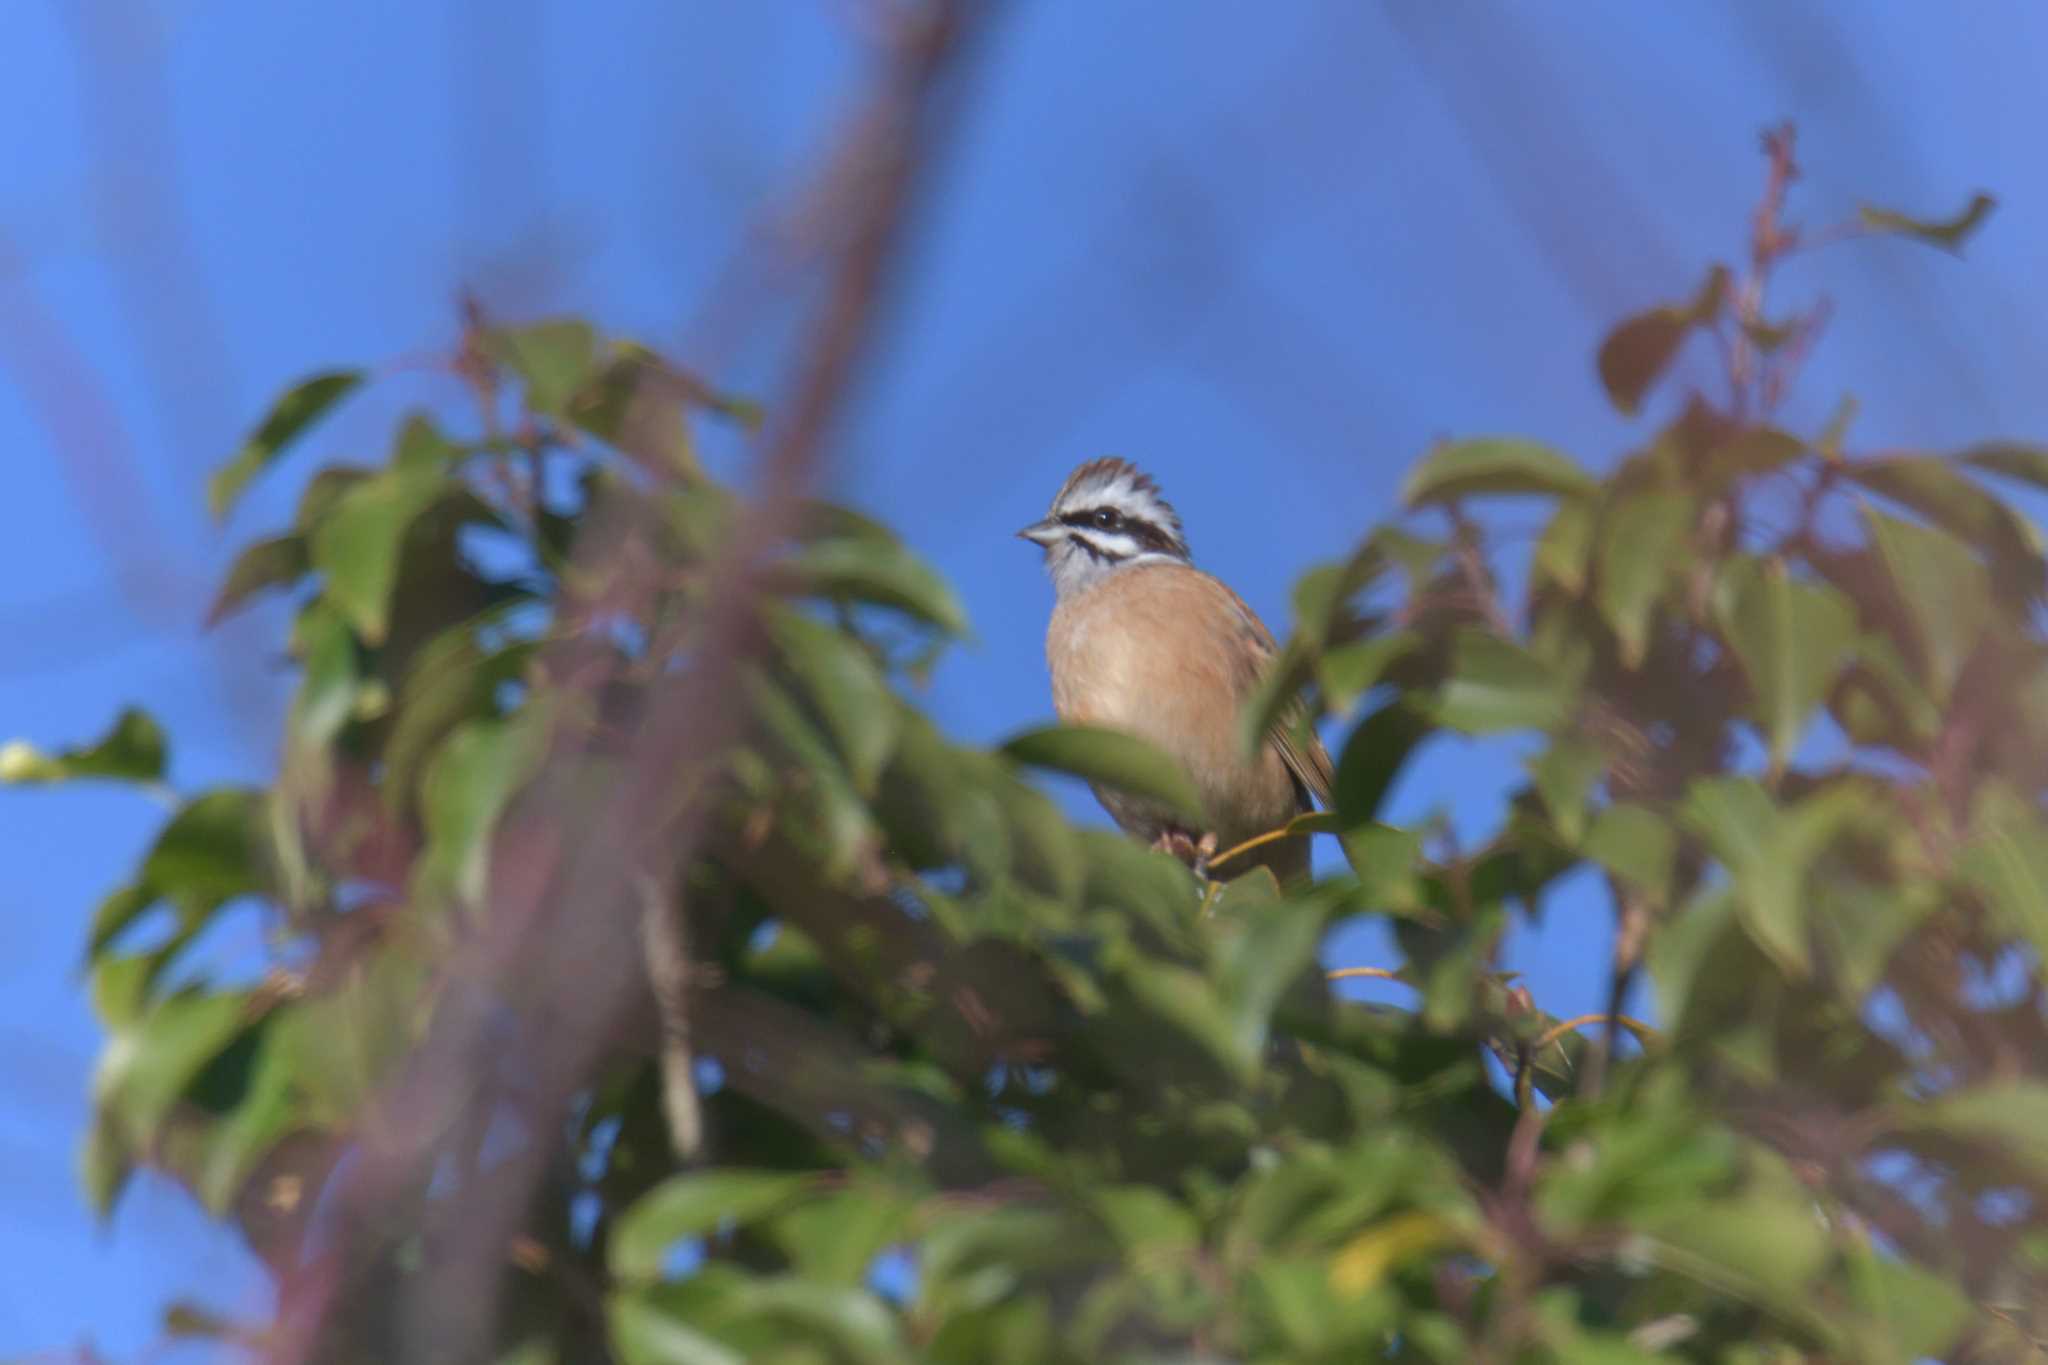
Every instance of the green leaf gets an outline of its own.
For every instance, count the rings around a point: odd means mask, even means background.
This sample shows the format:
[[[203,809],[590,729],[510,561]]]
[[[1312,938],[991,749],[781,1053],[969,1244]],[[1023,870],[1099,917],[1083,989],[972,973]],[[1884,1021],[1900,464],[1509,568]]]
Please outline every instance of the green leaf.
[[[1422,838],[1417,832],[1376,823],[1346,827],[1339,838],[1358,880],[1358,896],[1361,904],[1371,912],[1403,913],[1418,909],[1421,903],[1415,870],[1422,853]]]
[[[1316,661],[1316,672],[1324,703],[1333,712],[1341,716],[1349,713],[1366,692],[1379,683],[1389,667],[1419,647],[1421,638],[1412,630],[1393,630],[1361,640],[1325,649]]]
[[[1624,321],[1603,340],[1597,355],[1597,370],[1614,406],[1625,416],[1634,416],[1648,390],[1667,369],[1693,327],[1717,315],[1729,281],[1726,268],[1716,264],[1694,299],[1682,306],[1664,306],[1645,311]]]
[[[1855,653],[1857,626],[1854,604],[1831,585],[1792,580],[1782,561],[1735,557],[1723,562],[1715,598],[1721,630],[1743,667],[1755,697],[1759,719],[1769,746],[1771,771],[1781,772],[1796,748],[1812,714]]]
[[[225,517],[248,484],[321,417],[365,380],[364,371],[343,370],[318,374],[300,382],[281,397],[233,458],[212,475],[208,487],[209,507],[216,520]]]
[[[1372,824],[1386,795],[1409,757],[1435,727],[1421,711],[1398,698],[1370,714],[1354,728],[1341,751],[1336,770],[1334,797],[1338,817],[1348,831]]]
[[[1691,495],[1681,492],[1649,491],[1623,495],[1607,511],[1601,522],[1597,603],[1616,635],[1624,665],[1632,669],[1641,665],[1647,651],[1651,613],[1673,570],[1689,551],[1688,533],[1695,515]]]
[[[326,579],[325,595],[366,643],[375,646],[385,641],[400,564],[400,551],[413,522],[452,487],[440,471],[392,469],[359,482],[342,494],[334,507],[312,532],[311,561]]]
[[[1252,1083],[1262,1059],[1245,1055],[1232,1013],[1213,983],[1199,971],[1167,962],[1135,956],[1123,964],[1118,978],[1145,1013],[1164,1023],[1239,1085]]]
[[[609,1341],[625,1365],[747,1365],[747,1355],[692,1327],[678,1314],[667,1310],[656,1294],[638,1290],[614,1291],[606,1300]]]
[[[443,433],[430,416],[420,411],[408,415],[401,427],[394,446],[391,464],[393,469],[415,476],[445,475],[464,458],[466,452]]]
[[[1128,733],[1096,726],[1062,725],[1030,730],[1005,742],[999,751],[1020,763],[1076,775],[1095,785],[1111,788],[1158,802],[1193,827],[1206,827],[1207,818],[1197,791],[1183,765],[1155,746]]]
[[[1595,485],[1590,476],[1568,457],[1545,444],[1517,438],[1481,438],[1438,445],[1410,472],[1400,492],[1403,506],[1413,509],[1476,495],[1536,495],[1576,497],[1590,493]]]
[[[629,341],[614,344],[614,356],[601,365],[570,406],[570,416],[578,426],[662,473],[694,482],[702,476],[688,420],[688,404],[694,402],[718,403],[695,379],[668,365],[654,352]]]
[[[1595,787],[1604,775],[1608,758],[1596,745],[1564,737],[1554,741],[1541,755],[1526,763],[1536,789],[1560,837],[1568,847],[1577,847],[1585,835],[1589,805]]]
[[[791,1205],[815,1181],[810,1174],[728,1167],[672,1177],[639,1198],[618,1217],[611,1230],[608,1253],[610,1274],[625,1282],[659,1279],[670,1248],[686,1239],[713,1234],[724,1225],[745,1226],[753,1225]]]
[[[1243,1066],[1248,1070],[1257,1069],[1272,1030],[1272,1013],[1286,991],[1300,981],[1315,961],[1327,916],[1324,906],[1311,899],[1279,900],[1276,886],[1267,886],[1242,918],[1247,925],[1221,951],[1219,965],[1220,981]],[[1232,893],[1253,882],[1250,877],[1232,883]],[[1212,912],[1220,919],[1232,911],[1221,904]]]
[[[102,1054],[92,1082],[95,1102],[130,1145],[148,1151],[172,1109],[202,1071],[250,1025],[251,996],[246,992],[207,993],[188,989],[159,1001],[129,1029],[118,1030]]]
[[[1932,1271],[1867,1246],[1855,1246],[1844,1250],[1846,1279],[1857,1314],[1870,1324],[1856,1358],[1868,1360],[1892,1359],[1916,1361],[1943,1355],[1972,1318],[1972,1302],[1953,1284]]]
[[[1645,1236],[1651,1261],[1725,1294],[1785,1312],[1801,1313],[1808,1308],[1807,1287],[1824,1265],[1829,1253],[1829,1235],[1795,1178],[1773,1166],[1765,1167],[1776,1177],[1766,1182],[1754,1179],[1740,1194],[1661,1203],[1631,1210],[1630,1224]]]
[[[893,750],[901,725],[900,708],[871,652],[857,638],[789,608],[774,606],[767,611],[767,625],[782,664],[793,674],[813,708],[819,713],[857,792],[871,797]]]
[[[1560,503],[1538,542],[1533,563],[1539,577],[1546,576],[1569,594],[1578,595],[1584,591],[1589,580],[1597,516],[1597,506],[1589,499],[1571,499]]]
[[[968,630],[966,611],[948,584],[905,547],[893,541],[843,537],[806,544],[787,564],[796,591],[838,601],[865,602],[896,609],[954,636]]]
[[[1975,833],[1957,860],[1957,872],[1985,898],[2000,931],[2032,945],[2042,961],[2048,961],[2048,831],[2025,798],[1993,789],[1981,800],[1973,822]]]
[[[303,534],[309,533],[330,514],[344,493],[365,480],[374,476],[377,471],[367,467],[349,464],[331,464],[315,472],[303,489],[295,511],[292,523],[293,529]]]
[[[356,637],[338,611],[326,599],[315,599],[299,617],[296,643],[302,660],[302,678],[292,704],[287,731],[299,755],[321,752],[354,716],[363,679]]]
[[[769,1219],[769,1235],[789,1258],[797,1275],[824,1285],[854,1288],[862,1285],[875,1258],[892,1245],[903,1240],[918,1202],[909,1192],[884,1180],[856,1178],[846,1188],[809,1194]]]
[[[794,764],[802,775],[782,787],[784,823],[826,880],[835,882],[856,871],[861,851],[873,844],[875,829],[866,804],[852,786],[841,759],[823,733],[789,692],[756,668],[749,670],[748,693],[754,715],[766,737],[779,748],[778,763]]]
[[[1974,445],[1964,450],[1957,458],[1960,463],[2022,481],[2048,491],[2048,447],[2018,442],[1994,441]]]
[[[300,1124],[299,1078],[292,1053],[282,1045],[276,1029],[265,1027],[246,1093],[237,1106],[208,1134],[203,1162],[193,1189],[204,1207],[216,1218],[229,1216],[250,1180],[279,1141]]]
[[[1135,1262],[1163,1256],[1192,1256],[1200,1241],[1200,1224],[1186,1206],[1158,1188],[1146,1185],[1111,1185],[1091,1191],[1090,1204],[1128,1258]]]
[[[1719,492],[1739,480],[1775,471],[1799,459],[1809,448],[1806,442],[1780,429],[1769,427],[1749,427],[1708,453],[1705,463],[1705,482],[1708,492]]]
[[[536,702],[509,719],[468,721],[452,732],[425,768],[421,788],[421,816],[426,836],[425,853],[418,872],[428,887],[445,891],[467,906],[481,905],[487,885],[492,837],[499,817],[510,800],[538,768],[547,751],[551,726],[547,710]]]
[[[1665,816],[1637,803],[1616,803],[1599,812],[1585,840],[1585,854],[1634,889],[1645,895],[1659,907],[1668,902],[1677,845],[1676,833]]]
[[[255,594],[269,588],[288,587],[298,582],[312,570],[306,538],[297,534],[287,534],[258,541],[244,549],[231,566],[205,618],[205,624],[211,627],[242,606]]]
[[[413,804],[415,779],[434,746],[463,720],[494,718],[498,712],[497,697],[500,687],[523,677],[536,649],[532,642],[518,641],[498,649],[485,649],[478,636],[502,620],[517,604],[453,626],[430,640],[415,652],[401,684],[382,752],[384,798],[394,811],[409,811]]]
[[[1850,476],[1863,486],[1910,509],[1986,554],[2004,582],[2020,585],[2029,593],[2039,593],[2042,587],[2042,535],[2031,522],[1947,460],[1921,456],[1896,456],[1859,462],[1846,466]]]
[[[2048,1180],[2048,1085],[2027,1079],[1992,1080],[1941,1096],[1926,1104],[1901,1109],[1897,1124],[1906,1130],[1933,1131],[1968,1142],[1999,1149],[2027,1171],[2032,1180]]]
[[[91,1125],[78,1156],[78,1175],[89,1208],[104,1225],[135,1167],[130,1147],[104,1115],[99,1115]]]
[[[68,748],[51,755],[20,739],[0,745],[0,785],[37,785],[84,779],[102,779],[148,784],[160,783],[165,775],[166,747],[163,732],[154,719],[136,707],[124,708],[107,734],[89,745]]]
[[[1872,232],[1904,235],[1959,253],[1963,243],[1976,229],[1996,205],[1995,197],[1979,191],[1960,213],[1947,220],[1927,220],[1915,219],[1894,211],[1866,204],[1859,207],[1859,221],[1864,228]]]
[[[1546,730],[1562,722],[1569,713],[1575,691],[1569,681],[1515,642],[1480,628],[1463,628],[1455,637],[1450,671],[1438,693],[1434,707],[1436,721],[1444,727],[1475,735],[1518,730]]]
[[[1787,809],[1781,809],[1761,786],[1746,777],[1715,777],[1692,783],[1681,812],[1687,825],[1702,836],[1733,877],[1737,912],[1752,941],[1789,975],[1804,976],[1808,969],[1807,881],[1815,861],[1848,826],[1864,819],[1871,811],[1871,794],[1860,786],[1831,786]]]
[[[200,898],[217,902],[262,891],[265,884],[260,848],[264,793],[253,788],[227,787],[206,792],[183,806],[159,835],[143,863],[139,879],[166,896]]]
[[[596,335],[588,323],[573,319],[554,319],[519,327],[493,329],[485,343],[493,357],[517,374],[525,385],[527,406],[535,412],[557,417],[590,378],[596,362]]]
[[[339,1129],[359,1117],[414,1049],[434,1001],[429,963],[403,939],[388,937],[339,965],[319,993],[307,996],[289,1015],[274,1022],[265,1042],[302,1096],[306,1123]],[[409,1103],[405,1121],[423,1135],[443,1131],[465,1098],[457,1087],[416,1095]]]
[[[1867,508],[1864,514],[1873,545],[1881,558],[1919,644],[1930,690],[1938,704],[1946,702],[1964,665],[1979,642],[1990,611],[1988,572],[1964,544],[1945,532],[1894,519]]]

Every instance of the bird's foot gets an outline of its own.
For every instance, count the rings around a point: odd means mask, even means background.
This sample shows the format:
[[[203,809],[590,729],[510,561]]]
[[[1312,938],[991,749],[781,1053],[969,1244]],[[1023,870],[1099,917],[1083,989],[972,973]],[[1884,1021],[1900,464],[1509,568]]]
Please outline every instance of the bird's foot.
[[[1161,832],[1152,844],[1153,849],[1165,852],[1187,865],[1203,880],[1209,880],[1208,861],[1216,853],[1217,841],[1214,832],[1204,833],[1198,837],[1179,827],[1171,827]]]

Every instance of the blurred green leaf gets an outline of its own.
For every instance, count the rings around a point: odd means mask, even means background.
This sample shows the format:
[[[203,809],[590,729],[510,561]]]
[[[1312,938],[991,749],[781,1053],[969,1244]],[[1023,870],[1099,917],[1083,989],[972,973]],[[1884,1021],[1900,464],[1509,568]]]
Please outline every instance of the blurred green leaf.
[[[247,485],[322,416],[362,383],[367,375],[357,370],[340,370],[313,375],[285,392],[233,458],[212,475],[208,487],[209,505],[214,518],[225,518]]]
[[[1908,619],[1925,665],[1929,690],[1937,702],[1946,702],[1971,652],[1977,647],[1990,611],[1988,573],[1965,545],[1943,531],[1927,528],[1865,509],[1865,523]]]
[[[1625,667],[1640,667],[1647,649],[1652,611],[1677,563],[1689,552],[1688,533],[1695,513],[1692,498],[1683,492],[1650,491],[1624,495],[1607,510],[1601,524],[1598,560],[1598,605],[1616,634]]]
[[[147,784],[160,784],[165,776],[166,744],[161,728],[149,714],[134,706],[123,709],[106,735],[88,745],[63,749],[51,755],[20,739],[0,745],[0,785],[37,785],[84,779],[102,779]]]
[[[1659,907],[1669,902],[1677,844],[1676,834],[1666,817],[1644,805],[1623,802],[1604,808],[1594,819],[1584,845],[1585,854]]]
[[[1481,438],[1438,445],[1413,469],[1401,486],[1402,505],[1413,509],[1477,495],[1538,495],[1577,497],[1591,492],[1594,481],[1571,459],[1548,446],[1532,441],[1510,438]]]
[[[1972,1302],[1950,1281],[1905,1259],[1883,1254],[1871,1247],[1857,1247],[1844,1253],[1846,1279],[1856,1316],[1869,1325],[1860,1332],[1858,1360],[1912,1362],[1943,1355],[1972,1318]]]
[[[1537,544],[1534,560],[1536,569],[1570,594],[1577,595],[1584,591],[1589,580],[1594,534],[1598,517],[1596,505],[1589,499],[1570,499],[1559,503]]]
[[[2043,489],[2048,489],[2048,447],[2033,444],[2007,441],[1995,441],[1976,444],[1965,449],[1957,458],[1959,463],[2022,481]]]
[[[1782,430],[1771,427],[1748,427],[1710,452],[1705,463],[1706,485],[1710,491],[1719,492],[1736,481],[1779,470],[1800,458],[1809,448],[1806,442]]]
[[[821,716],[857,792],[872,795],[895,744],[900,727],[899,706],[872,654],[855,638],[792,609],[771,606],[767,614],[768,628],[781,662],[800,683],[805,697]]]
[[[310,553],[305,538],[297,534],[287,534],[257,541],[244,549],[233,563],[205,617],[205,624],[210,627],[243,606],[253,595],[268,588],[287,587],[297,583],[311,571]]]
[[[1434,729],[1429,719],[1417,709],[1398,699],[1374,711],[1355,727],[1342,748],[1337,764],[1334,795],[1337,814],[1346,829],[1355,829],[1375,821],[1381,803],[1410,756]]]
[[[534,412],[560,417],[571,400],[590,378],[596,362],[596,335],[591,325],[575,319],[552,319],[522,326],[492,329],[485,337],[486,350],[497,360],[518,375],[525,386],[527,404]]]
[[[2033,946],[2036,952],[2048,961],[2048,832],[2032,802],[2015,794],[1986,793],[1975,816],[1973,835],[1957,860],[1957,872],[1985,898],[2000,930]]]
[[[1737,912],[1753,941],[1789,975],[1802,976],[1808,971],[1807,879],[1816,859],[1844,829],[1865,817],[1869,810],[1870,794],[1857,786],[1831,786],[1789,808],[1780,808],[1762,787],[1746,777],[1716,777],[1693,782],[1682,809],[1685,822],[1705,839],[1734,879]]]
[[[607,1321],[610,1342],[626,1365],[750,1365],[745,1354],[698,1330],[662,1305],[657,1294],[635,1289],[614,1290],[607,1298]]]
[[[1147,1260],[1163,1256],[1191,1256],[1200,1244],[1201,1226],[1186,1206],[1163,1191],[1148,1185],[1111,1185],[1094,1191],[1089,1203],[1131,1260]]]
[[[248,1182],[279,1141],[305,1120],[299,1102],[303,1078],[297,1074],[296,1059],[279,1041],[275,1028],[264,1028],[246,1092],[234,1109],[220,1120],[207,1136],[204,1159],[194,1189],[204,1207],[216,1217],[227,1216],[235,1206]]]
[[[482,904],[488,878],[491,841],[499,816],[515,794],[537,770],[546,753],[551,725],[545,707],[533,704],[507,720],[469,720],[455,729],[427,764],[421,780],[420,811],[427,842],[418,877],[470,907]]]
[[[786,564],[795,590],[836,601],[869,603],[898,610],[951,635],[965,634],[969,626],[963,605],[946,582],[905,548],[896,542],[842,537],[807,544]]]
[[[1312,900],[1286,900],[1279,897],[1277,885],[1266,885],[1243,917],[1248,927],[1229,941],[1220,958],[1220,981],[1244,1067],[1257,1068],[1272,1031],[1274,1009],[1288,989],[1303,980],[1315,962],[1326,921],[1325,907]],[[1257,872],[1231,884],[1234,893],[1252,882]],[[1232,911],[1220,905],[1212,912],[1220,916]]]
[[[1058,725],[1028,731],[1005,742],[999,750],[1020,763],[1075,775],[1095,784],[1158,802],[1191,827],[1205,827],[1207,818],[1190,777],[1180,763],[1149,742],[1123,732],[1096,726]]]
[[[1381,682],[1389,666],[1417,649],[1421,642],[1413,631],[1393,630],[1365,639],[1324,649],[1316,662],[1316,674],[1325,705],[1337,715],[1347,714],[1370,689]]]
[[[1737,556],[1723,562],[1714,596],[1720,628],[1742,665],[1755,697],[1773,771],[1781,771],[1792,755],[1812,715],[1854,653],[1857,625],[1854,607],[1844,595],[1827,584],[1792,580],[1782,561]]]
[[[790,1205],[766,1220],[771,1237],[789,1258],[796,1273],[821,1284],[851,1288],[863,1284],[876,1257],[907,1236],[918,1201],[906,1190],[881,1180],[857,1179],[845,1189],[822,1191]]]
[[[1847,464],[1850,475],[1864,487],[1909,508],[1988,556],[1995,574],[2033,595],[2043,589],[2041,533],[2030,521],[1965,474],[1956,463],[1932,457],[1896,456]]]
[[[114,1123],[127,1142],[139,1150],[148,1150],[173,1108],[199,1074],[249,1026],[251,997],[247,992],[210,993],[188,987],[157,1002],[128,1028],[116,1030],[113,1042],[103,1053],[91,1084],[96,1106]]]
[[[1479,628],[1464,628],[1454,638],[1450,670],[1437,695],[1434,708],[1436,722],[1447,728],[1477,735],[1517,730],[1547,729],[1564,721],[1574,700],[1571,680],[1562,676],[1516,642]]]
[[[303,1100],[306,1122],[343,1128],[392,1081],[395,1071],[414,1050],[433,1001],[428,963],[415,945],[388,937],[360,950],[335,968],[321,990],[304,998],[292,1013],[275,1021],[264,1043]],[[428,1139],[442,1131],[465,1098],[458,1086],[411,1096],[405,1118],[415,1131]],[[260,1114],[251,1116],[252,1136],[261,1138]]]
[[[482,646],[478,634],[503,616],[501,612],[488,614],[480,621],[464,622],[433,638],[414,654],[393,709],[393,720],[382,750],[384,800],[396,811],[410,811],[415,798],[414,783],[435,745],[462,721],[497,717],[499,689],[522,678],[536,651],[532,642],[518,641],[493,650]]]
[[[1859,207],[1859,221],[1864,228],[1872,232],[1904,235],[1959,253],[1962,245],[1992,210],[1997,202],[1993,196],[1979,191],[1959,214],[1947,220],[1921,220],[1890,210],[1866,204]]]
[[[809,1174],[729,1167],[674,1176],[644,1195],[619,1215],[611,1230],[608,1253],[610,1274],[625,1282],[659,1279],[670,1249],[686,1239],[710,1235],[727,1226],[748,1226],[789,1207],[798,1195],[815,1183]]]
[[[359,482],[341,494],[332,510],[312,532],[310,561],[324,575],[326,596],[368,645],[383,643],[391,615],[393,590],[399,575],[401,547],[415,520],[450,489],[447,477],[439,471],[393,469]]]
[[[1894,1121],[1905,1131],[1928,1131],[1999,1150],[2024,1169],[2031,1180],[2048,1180],[2048,1084],[2030,1078],[1985,1081],[1938,1097],[1921,1105],[1901,1106]]]
[[[1596,746],[1580,739],[1562,738],[1554,740],[1541,754],[1527,763],[1536,789],[1560,837],[1568,847],[1576,847],[1584,837],[1589,814],[1588,808],[1596,785],[1604,778],[1608,757]]]
[[[264,880],[259,851],[264,793],[254,788],[224,787],[201,794],[182,807],[158,836],[142,865],[142,879],[166,892],[226,899],[263,890]]]

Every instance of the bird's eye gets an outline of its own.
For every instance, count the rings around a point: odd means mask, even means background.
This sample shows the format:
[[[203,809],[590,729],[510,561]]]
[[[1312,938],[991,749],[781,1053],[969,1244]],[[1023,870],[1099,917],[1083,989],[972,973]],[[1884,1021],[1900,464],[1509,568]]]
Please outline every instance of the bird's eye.
[[[1121,515],[1113,508],[1102,508],[1095,511],[1093,518],[1094,523],[1098,528],[1106,530],[1117,530],[1121,523]]]

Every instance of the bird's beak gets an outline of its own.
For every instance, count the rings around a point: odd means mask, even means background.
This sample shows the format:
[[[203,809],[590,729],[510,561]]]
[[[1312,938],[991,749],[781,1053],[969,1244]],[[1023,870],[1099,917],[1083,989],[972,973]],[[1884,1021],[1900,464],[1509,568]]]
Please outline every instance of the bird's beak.
[[[1021,538],[1031,541],[1048,548],[1064,534],[1064,526],[1054,519],[1045,519],[1033,523],[1019,530],[1016,534]]]

